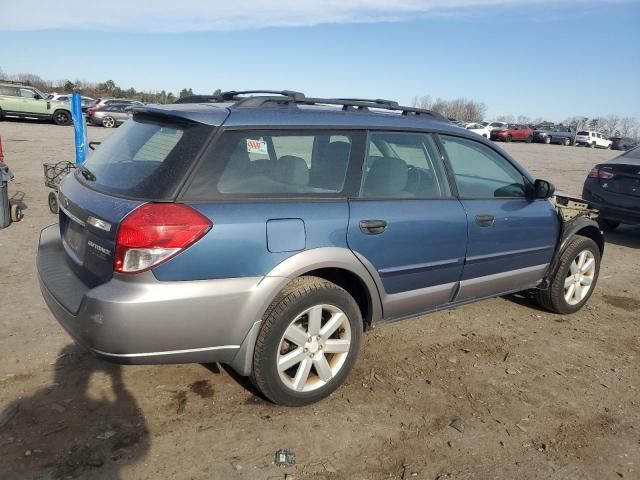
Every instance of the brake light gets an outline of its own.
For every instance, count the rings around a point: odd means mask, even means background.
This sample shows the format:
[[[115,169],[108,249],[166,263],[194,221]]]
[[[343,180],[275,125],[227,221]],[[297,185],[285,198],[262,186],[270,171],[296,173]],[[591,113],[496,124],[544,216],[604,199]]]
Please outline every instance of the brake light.
[[[116,253],[114,271],[121,273],[137,273],[147,270],[164,262],[186,249],[197,241],[209,231],[213,224],[210,220],[192,208],[184,204],[147,203],[132,212],[122,221],[119,227],[116,240]]]
[[[615,173],[596,167],[594,167],[590,172],[588,176],[590,178],[611,179],[615,177]]]

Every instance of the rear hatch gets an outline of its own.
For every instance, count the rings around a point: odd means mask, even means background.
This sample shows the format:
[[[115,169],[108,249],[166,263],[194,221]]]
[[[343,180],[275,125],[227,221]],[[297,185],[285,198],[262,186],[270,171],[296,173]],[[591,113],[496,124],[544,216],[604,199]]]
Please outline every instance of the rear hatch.
[[[92,288],[111,279],[113,275],[116,236],[120,222],[131,212],[146,202],[173,202],[188,172],[213,130],[213,126],[166,115],[137,113],[134,118],[123,125],[94,151],[88,160],[63,182],[60,192],[60,227],[63,246],[71,267],[87,286]]]

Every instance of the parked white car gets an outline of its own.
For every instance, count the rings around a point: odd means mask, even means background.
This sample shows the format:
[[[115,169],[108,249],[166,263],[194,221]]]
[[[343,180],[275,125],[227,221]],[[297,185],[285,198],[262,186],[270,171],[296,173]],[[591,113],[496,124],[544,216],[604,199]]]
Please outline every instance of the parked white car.
[[[582,145],[593,148],[604,148],[608,149],[611,148],[612,141],[606,138],[600,133],[593,131],[578,131],[575,140],[575,145]]]
[[[489,138],[491,130],[491,126],[490,128],[488,124],[486,126],[481,123],[472,123],[468,125],[467,125],[466,129],[471,131],[486,138]]]

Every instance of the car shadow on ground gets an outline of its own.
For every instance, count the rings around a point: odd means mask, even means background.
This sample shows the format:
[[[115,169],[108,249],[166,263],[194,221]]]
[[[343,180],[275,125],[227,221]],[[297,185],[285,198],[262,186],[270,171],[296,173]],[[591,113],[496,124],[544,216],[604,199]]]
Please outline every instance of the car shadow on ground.
[[[614,231],[605,233],[605,242],[612,244],[631,248],[640,249],[640,226],[634,225],[623,225]],[[605,254],[606,256],[606,249]]]
[[[506,300],[527,308],[538,311],[543,312],[546,314],[550,314],[550,312],[539,305],[536,299],[533,290],[527,290],[512,294],[501,297]]]
[[[18,399],[0,411],[0,478],[98,478],[119,479],[124,466],[142,461],[150,449],[150,437],[146,422],[136,401],[123,382],[121,366],[97,360],[75,345],[68,345],[60,353],[55,362],[53,383],[32,395]]]

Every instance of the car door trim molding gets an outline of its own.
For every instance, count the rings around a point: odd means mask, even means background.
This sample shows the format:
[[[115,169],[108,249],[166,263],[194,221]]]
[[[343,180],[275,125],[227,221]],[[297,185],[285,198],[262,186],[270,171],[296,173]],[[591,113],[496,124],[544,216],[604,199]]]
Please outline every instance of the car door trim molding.
[[[494,260],[507,258],[513,256],[518,256],[542,253],[555,250],[555,245],[547,245],[549,246],[535,247],[531,248],[507,251],[508,252],[502,252],[495,254],[479,255],[466,258],[466,264],[474,264],[486,262]]]
[[[422,263],[408,265],[397,267],[381,269],[379,271],[380,275],[384,278],[397,275],[412,273],[416,273],[464,264],[464,258],[456,258],[458,259],[453,259]]]
[[[518,290],[523,290],[537,286],[542,280],[548,267],[547,263],[508,271],[485,276],[477,277],[461,281],[459,291],[454,300],[454,302],[470,300],[476,298],[482,298],[488,295],[497,296],[509,291],[513,291],[515,286]]]

